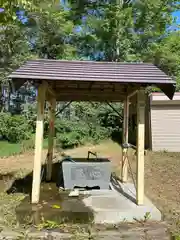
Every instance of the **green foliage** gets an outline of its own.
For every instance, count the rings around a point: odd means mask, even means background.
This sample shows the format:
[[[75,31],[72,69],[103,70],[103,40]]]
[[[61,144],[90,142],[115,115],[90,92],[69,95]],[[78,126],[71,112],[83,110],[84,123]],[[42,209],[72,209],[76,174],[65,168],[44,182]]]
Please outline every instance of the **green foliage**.
[[[179,1],[175,0],[168,1],[160,0],[151,0],[129,1],[124,0],[102,1],[79,1],[75,2],[70,0],[65,2],[70,4],[71,14],[72,18],[76,24],[82,27],[82,30],[78,36],[80,40],[78,45],[81,53],[82,51],[87,56],[98,60],[121,61],[143,61],[145,56],[149,53],[151,46],[155,43],[160,43],[167,31],[168,27],[173,25],[173,21],[172,12],[177,10],[179,7]]]
[[[60,224],[55,221],[49,220],[45,220],[42,216],[41,223],[36,226],[36,227],[38,230],[39,231],[43,229],[54,229],[59,228],[59,226]]]
[[[1,26],[0,65],[0,112],[12,112],[14,115],[6,114],[2,113],[0,117],[0,130],[2,138],[12,142],[16,142],[24,140],[22,144],[23,149],[31,148],[33,144],[29,138],[35,132],[36,122],[36,101],[35,103],[36,92],[34,88],[28,84],[20,88],[18,92],[10,96],[10,83],[8,78],[8,74],[19,66],[25,61],[30,58],[69,59],[92,59],[105,61],[152,62],[161,68],[167,73],[177,79],[177,90],[180,91],[180,35],[177,24],[176,25],[172,13],[179,9],[179,1],[175,0],[141,0],[137,1],[119,0],[106,1],[94,0],[96,1],[86,0],[78,1],[68,0],[64,1],[66,5],[56,0],[50,2],[46,0],[15,0],[11,1],[3,0],[1,6],[4,10],[0,15]],[[103,103],[73,103],[64,112],[58,115],[56,123],[56,134],[58,142],[64,147],[74,147],[89,141],[96,142],[110,136],[120,139],[122,128],[122,123],[121,119],[122,111],[122,104],[113,104],[114,110]],[[48,125],[47,108],[45,114],[45,123],[44,136],[47,136]],[[147,91],[157,91],[157,88],[148,88]]]
[[[66,109],[66,115],[62,114],[56,120],[56,125],[55,123],[56,130],[57,144],[61,145],[62,148],[69,148],[77,146],[84,144],[88,142],[97,143],[101,140],[107,139],[112,136],[115,132],[119,133],[119,132],[122,127],[121,116],[122,112],[122,105],[117,103],[118,104],[112,104],[115,110],[115,111],[110,107],[106,104],[98,103],[76,102],[78,103],[72,103],[69,110]]]
[[[62,8],[60,4],[56,5],[50,7],[50,5],[44,6],[44,11],[35,12],[30,12],[28,16],[28,20],[27,25],[29,29],[31,36],[31,41],[33,41],[33,50],[40,58],[57,59],[69,59],[76,58],[76,47],[72,43],[72,41],[74,26],[73,22],[69,20],[69,11],[65,11],[63,7]]]
[[[97,143],[101,140],[106,139],[110,136],[111,132],[107,129],[105,127],[101,127],[100,125],[91,124],[87,124],[87,122],[79,121],[75,120],[71,119],[73,120],[57,120],[55,125],[56,129],[56,133],[57,143],[59,145],[63,148],[71,148],[79,146],[89,142]]]
[[[33,1],[19,0],[14,0],[10,1],[6,0],[2,0],[1,3],[1,7],[4,11],[0,14],[0,23],[2,24],[6,24],[11,23],[17,21],[17,16],[16,11],[20,9],[19,8],[31,9],[32,6],[33,8]]]
[[[27,123],[26,119],[22,116],[21,115],[17,115],[11,116],[10,114],[2,113],[0,115],[0,133],[1,139],[3,139],[13,143],[19,142],[23,140],[28,139],[31,137],[32,131],[30,127]]]
[[[175,31],[177,32],[171,32],[166,35],[161,41],[161,42],[157,44],[157,43],[152,44],[151,48],[145,59],[146,61],[153,62],[163,70],[169,75],[173,77],[176,77],[177,82],[177,86],[176,90],[179,91],[180,89],[180,57],[179,59],[180,53],[180,31]]]
[[[68,133],[64,133],[57,136],[57,144],[61,146],[60,147],[65,149],[68,148],[78,147],[78,145],[82,144],[82,140],[80,134],[79,134],[76,132],[70,132]]]
[[[17,68],[26,60],[32,57],[32,54],[30,53],[29,44],[27,38],[25,29],[20,25],[10,24],[5,27],[2,27],[0,30],[1,45],[0,46],[0,109],[2,112],[5,108],[7,112],[8,110],[9,112],[10,104],[10,98],[9,93],[11,89],[10,86],[10,82],[8,78],[8,76],[13,70]]]
[[[3,26],[9,24],[16,23],[14,24],[20,23],[20,18],[19,20],[17,12],[20,10],[24,11],[25,16],[27,16],[27,12],[34,11],[39,11],[43,12],[46,5],[48,5],[49,8],[60,2],[56,0],[52,0],[50,4],[49,1],[45,0],[10,0],[12,1],[6,0],[1,0],[1,9],[5,10],[3,11],[1,11],[0,18],[0,22]]]

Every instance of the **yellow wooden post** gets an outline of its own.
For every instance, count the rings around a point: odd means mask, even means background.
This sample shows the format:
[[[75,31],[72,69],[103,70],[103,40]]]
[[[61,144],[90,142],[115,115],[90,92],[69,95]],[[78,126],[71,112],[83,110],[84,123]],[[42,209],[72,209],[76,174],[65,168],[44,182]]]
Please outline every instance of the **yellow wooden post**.
[[[49,100],[50,105],[49,110],[49,128],[48,145],[48,152],[47,167],[46,180],[49,181],[51,180],[52,176],[52,165],[53,153],[54,137],[55,132],[54,127],[55,115],[56,99],[55,98],[51,98],[50,102]]]
[[[136,173],[137,177],[136,190],[136,200],[138,205],[142,205],[144,202],[144,152],[145,132],[145,94],[144,90],[140,90],[137,94],[137,154]]]
[[[129,116],[129,99],[128,96],[124,102],[124,112],[123,116],[124,114],[123,121],[123,133],[122,140],[123,144],[126,143],[128,143],[128,132]],[[124,148],[122,151],[122,161],[121,174],[121,178],[122,182],[127,182],[128,178],[128,165],[127,152],[127,148]]]
[[[32,193],[32,203],[38,203],[39,201],[40,193],[41,173],[41,163],[42,159],[43,141],[44,121],[44,113],[45,97],[47,86],[46,82],[44,82],[38,87],[37,106],[37,116],[36,127],[35,146],[34,165],[33,174]]]

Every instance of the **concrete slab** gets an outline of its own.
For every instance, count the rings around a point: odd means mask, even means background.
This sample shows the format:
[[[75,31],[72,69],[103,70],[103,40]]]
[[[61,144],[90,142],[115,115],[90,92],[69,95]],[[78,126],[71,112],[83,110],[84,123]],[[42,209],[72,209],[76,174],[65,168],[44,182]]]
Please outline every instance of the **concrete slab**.
[[[115,224],[126,221],[131,222],[139,220],[140,221],[145,219],[147,215],[149,220],[161,221],[161,213],[147,197],[145,197],[144,205],[138,207],[135,202],[136,197],[136,193],[134,185],[130,183],[123,184],[117,181],[113,182],[112,180],[111,186],[111,190],[100,190],[90,191],[90,196],[84,198],[82,202],[94,212],[94,222],[102,224],[105,223],[111,224]]]

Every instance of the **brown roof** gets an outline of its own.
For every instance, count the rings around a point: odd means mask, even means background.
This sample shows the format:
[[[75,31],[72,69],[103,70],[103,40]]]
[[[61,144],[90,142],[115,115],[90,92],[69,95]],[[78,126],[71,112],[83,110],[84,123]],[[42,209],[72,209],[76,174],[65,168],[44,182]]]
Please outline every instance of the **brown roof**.
[[[101,94],[101,98],[108,98],[109,94],[114,96],[115,100],[122,100],[118,95],[126,94],[137,88],[137,89],[142,86],[145,87],[149,85],[156,85],[162,89],[168,97],[172,98],[175,90],[175,82],[162,71],[152,64],[144,63],[127,63],[103,62],[81,61],[47,60],[32,60],[27,62],[9,76],[13,81],[15,88],[19,88],[22,84],[28,80],[34,82],[32,83],[37,84],[42,80],[47,80],[49,83],[59,95],[58,100],[84,100],[88,100],[92,93],[98,102],[99,94]],[[80,93],[84,93],[84,97],[81,97]],[[107,92],[103,92],[105,88]]]

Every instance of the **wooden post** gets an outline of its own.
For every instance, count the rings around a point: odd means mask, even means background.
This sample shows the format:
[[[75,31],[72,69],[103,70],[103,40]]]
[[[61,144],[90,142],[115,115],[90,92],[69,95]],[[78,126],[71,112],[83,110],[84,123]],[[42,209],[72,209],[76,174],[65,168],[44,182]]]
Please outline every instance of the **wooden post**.
[[[44,82],[38,87],[37,106],[37,116],[36,127],[35,146],[34,165],[33,174],[32,193],[32,203],[38,203],[39,201],[40,192],[41,174],[41,166],[42,156],[43,144],[43,140],[44,120],[44,113],[45,97],[47,86],[46,82]]]
[[[52,167],[53,153],[54,137],[55,132],[54,129],[55,113],[56,104],[56,100],[57,99],[53,98],[48,102],[50,103],[49,114],[49,128],[48,145],[48,154],[47,165],[46,180],[49,181],[51,180],[52,176]]]
[[[144,153],[145,133],[145,94],[144,90],[140,90],[137,94],[137,155],[136,160],[137,158],[136,169],[136,174],[137,178],[136,183],[136,200],[138,205],[142,205],[144,202]]]
[[[122,142],[124,143],[128,143],[128,132],[129,116],[129,99],[128,96],[124,102],[124,109],[123,126],[123,131]],[[122,161],[121,174],[121,178],[122,182],[127,182],[128,178],[128,165],[127,152],[127,148],[126,148],[121,151],[123,151],[122,154]]]

